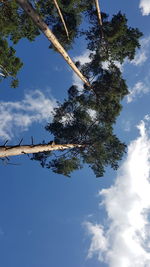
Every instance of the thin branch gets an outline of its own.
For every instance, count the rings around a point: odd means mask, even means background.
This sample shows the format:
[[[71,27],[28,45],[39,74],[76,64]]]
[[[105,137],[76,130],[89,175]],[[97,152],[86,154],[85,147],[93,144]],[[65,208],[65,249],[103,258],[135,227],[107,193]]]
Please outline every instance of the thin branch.
[[[68,40],[69,40],[69,35],[67,27],[64,19],[61,11],[57,2],[57,0],[53,0],[53,1],[55,5],[55,7],[56,7],[62,22],[64,26],[64,30],[65,29]]]

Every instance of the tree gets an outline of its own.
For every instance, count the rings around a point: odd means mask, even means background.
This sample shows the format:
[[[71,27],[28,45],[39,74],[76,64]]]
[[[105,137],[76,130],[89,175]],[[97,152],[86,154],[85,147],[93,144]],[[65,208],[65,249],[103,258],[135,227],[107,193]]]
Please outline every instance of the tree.
[[[33,155],[33,159],[38,160],[42,166],[52,169],[54,172],[63,174],[69,176],[72,171],[78,169],[82,168],[85,163],[90,166],[97,177],[103,176],[105,167],[109,165],[114,169],[118,169],[118,162],[122,157],[125,151],[126,145],[119,140],[112,130],[117,117],[120,113],[122,108],[121,102],[128,93],[128,89],[125,81],[122,77],[121,71],[115,64],[117,60],[122,64],[127,57],[131,61],[134,57],[136,49],[140,47],[139,43],[139,39],[142,35],[138,29],[129,28],[127,25],[127,20],[125,16],[120,13],[113,17],[111,21],[108,21],[108,16],[103,13],[103,20],[104,38],[99,34],[99,25],[97,21],[97,17],[96,10],[90,9],[88,16],[95,21],[95,25],[90,30],[85,32],[88,43],[88,47],[91,51],[90,56],[91,61],[83,65],[79,62],[75,62],[84,75],[91,82],[91,88],[84,85],[82,90],[75,86],[70,87],[68,91],[68,98],[65,102],[55,109],[54,118],[52,122],[46,126],[46,130],[50,132],[54,137],[56,144],[66,144],[71,143],[85,145],[80,148],[77,147],[62,154],[53,154],[49,157],[43,153]],[[104,70],[103,65],[104,61],[108,61],[108,68]],[[124,35],[128,32],[128,36]]]
[[[80,62],[76,62],[76,64],[85,77],[90,81],[91,86],[84,84],[82,90],[74,85],[69,88],[68,93],[68,98],[54,110],[54,116],[53,121],[46,126],[46,130],[53,136],[55,144],[62,146],[66,145],[73,144],[73,147],[65,152],[57,151],[51,153],[42,151],[38,153],[34,153],[32,159],[39,161],[42,167],[46,167],[57,173],[70,176],[71,172],[81,168],[86,164],[92,169],[97,177],[103,176],[106,166],[110,166],[114,169],[118,169],[118,163],[121,159],[125,151],[126,145],[120,141],[114,133],[113,128],[117,118],[121,111],[122,107],[121,103],[123,99],[128,93],[128,88],[120,70],[116,65],[116,59],[122,64],[127,57],[131,61],[134,57],[136,48],[140,47],[138,38],[142,35],[138,29],[134,29],[127,26],[127,20],[125,16],[120,13],[114,16],[111,21],[108,21],[108,16],[102,13],[103,22],[104,38],[98,34],[99,29],[99,25],[96,18],[97,17],[96,10],[91,8],[88,12],[89,19],[95,21],[95,28],[85,32],[88,43],[88,47],[91,51],[90,56],[90,61],[82,66]],[[108,68],[104,70],[103,65],[104,61],[108,61]],[[124,35],[128,33],[128,37]],[[118,47],[114,47],[114,43]]]
[[[97,177],[103,176],[104,172],[106,166],[110,165],[113,169],[117,169],[119,160],[121,159],[125,151],[126,145],[119,140],[113,132],[113,125],[122,108],[121,101],[128,92],[126,84],[119,69],[113,64],[106,70],[101,69],[101,72],[95,81],[94,80],[91,88],[84,86],[82,93],[76,86],[71,86],[68,91],[68,99],[67,99],[55,109],[53,122],[46,126],[46,130],[50,132],[51,135],[53,135],[55,144],[34,146],[18,146],[14,147],[2,146],[0,150],[0,157],[8,157],[13,155],[29,153],[33,153],[32,159],[39,161],[42,167],[46,167],[59,174],[70,176],[73,170],[81,169],[85,163],[91,167]],[[92,60],[89,64],[89,69],[92,65]],[[65,152],[62,150],[67,149]]]

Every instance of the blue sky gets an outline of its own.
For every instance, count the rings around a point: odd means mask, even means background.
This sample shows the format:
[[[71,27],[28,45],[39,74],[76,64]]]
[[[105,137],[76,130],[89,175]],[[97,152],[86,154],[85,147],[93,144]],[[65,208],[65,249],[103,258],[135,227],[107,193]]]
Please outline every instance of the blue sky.
[[[53,173],[46,169],[42,169],[36,162],[32,162],[25,156],[17,156],[10,161],[18,165],[8,165],[1,163],[0,188],[0,266],[5,267],[63,267],[132,267],[146,267],[150,267],[150,222],[149,218],[150,202],[150,181],[149,177],[150,169],[150,140],[149,136],[150,128],[150,112],[149,108],[150,96],[150,34],[149,30],[150,18],[150,0],[119,1],[119,0],[110,1],[100,1],[102,11],[111,15],[116,13],[120,10],[126,14],[130,26],[139,28],[144,34],[141,40],[141,48],[137,53],[133,62],[125,62],[121,68],[131,93],[123,102],[124,107],[115,127],[115,131],[122,141],[128,143],[128,152],[121,163],[118,171],[114,172],[108,168],[103,178],[96,179],[90,169],[86,167],[81,171],[75,172],[70,179]],[[48,49],[48,41],[42,36],[37,38],[35,42],[22,41],[18,44],[17,53],[23,60],[24,66],[19,75],[20,84],[18,89],[10,89],[7,81],[0,83],[0,141],[2,145],[9,138],[9,144],[17,144],[23,136],[23,143],[30,143],[32,135],[36,144],[44,139],[52,140],[43,127],[52,119],[52,112],[57,100],[62,101],[66,95],[66,91],[73,82],[79,83],[79,81],[73,74],[60,55]],[[69,53],[74,58],[79,58],[83,61],[87,61],[88,53],[85,49],[85,41],[77,40],[73,49]]]

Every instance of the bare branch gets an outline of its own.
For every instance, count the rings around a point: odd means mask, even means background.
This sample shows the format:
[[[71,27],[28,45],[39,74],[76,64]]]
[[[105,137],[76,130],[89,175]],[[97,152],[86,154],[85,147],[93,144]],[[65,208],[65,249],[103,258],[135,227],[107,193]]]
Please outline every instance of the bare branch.
[[[65,29],[68,40],[69,40],[69,35],[67,27],[64,19],[61,11],[57,2],[57,0],[53,0],[56,8],[57,8],[59,15],[64,26],[64,30]]]

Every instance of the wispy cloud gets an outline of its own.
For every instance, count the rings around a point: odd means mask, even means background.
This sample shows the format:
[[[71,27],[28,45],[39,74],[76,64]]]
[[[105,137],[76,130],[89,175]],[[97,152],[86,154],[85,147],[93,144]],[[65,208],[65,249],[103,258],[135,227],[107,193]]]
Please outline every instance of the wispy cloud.
[[[133,265],[136,267],[150,267],[150,224],[149,220],[150,204],[150,139],[148,136],[146,124],[148,120],[146,119],[141,122],[138,126],[140,132],[140,136],[129,144],[127,157],[120,168],[114,185],[107,189],[103,189],[99,193],[103,200],[101,204],[103,204],[107,214],[107,218],[104,225],[98,224],[94,224],[90,222],[86,222],[86,228],[92,239],[88,253],[88,257],[93,257],[95,254],[98,258],[98,260],[107,263],[109,267],[132,267]]]
[[[7,102],[0,102],[0,138],[3,139],[11,139],[14,135],[14,129],[19,131],[23,131],[28,130],[29,126],[31,126],[31,124],[35,122],[39,122],[50,119],[53,110],[56,105],[56,103],[55,99],[51,98],[47,98],[41,91],[37,90],[26,93],[24,99],[20,101],[12,102],[11,101]]]
[[[141,39],[140,44],[141,45],[140,49],[138,49],[136,54],[134,60],[133,59],[130,63],[136,66],[140,66],[145,63],[149,56],[150,44],[150,36],[146,37],[145,37]],[[150,0],[149,1],[150,3]]]
[[[89,50],[85,50],[81,55],[74,57],[74,61],[80,61],[81,64],[84,64],[90,62],[90,60],[89,56],[90,52]],[[83,83],[79,77],[73,72],[73,78],[72,76],[73,82],[73,84],[78,86],[79,90],[83,90]]]
[[[144,94],[146,94],[150,92],[150,88],[149,83],[148,85],[146,80],[143,82],[140,81],[135,84],[132,89],[129,89],[130,93],[127,97],[127,103],[129,103],[133,101],[136,97],[140,97]]]
[[[143,16],[148,15],[150,14],[150,0],[140,0],[140,2],[139,6],[141,10]]]

